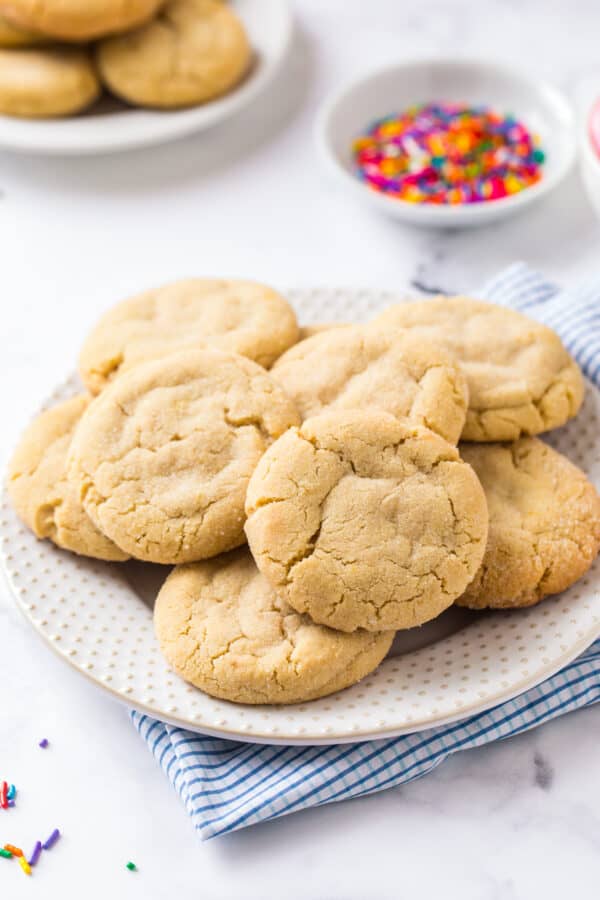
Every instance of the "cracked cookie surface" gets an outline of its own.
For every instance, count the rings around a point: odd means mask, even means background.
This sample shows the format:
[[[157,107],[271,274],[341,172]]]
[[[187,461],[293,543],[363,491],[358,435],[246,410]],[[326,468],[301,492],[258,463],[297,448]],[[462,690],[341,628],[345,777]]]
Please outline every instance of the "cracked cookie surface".
[[[504,608],[530,606],[548,595],[563,591],[586,573],[600,549],[600,497],[583,472],[562,455],[538,439],[524,438],[512,444],[463,445],[460,454],[476,471],[486,494],[490,518],[488,543],[482,564],[474,579],[457,603],[472,608]]]
[[[347,632],[362,628],[373,631],[410,628],[436,617],[462,593],[480,565],[484,553],[488,523],[485,495],[473,470],[459,458],[457,449],[429,430],[382,412],[326,412],[285,433],[264,455],[250,480],[246,502],[248,543],[260,569],[288,603],[299,612],[307,613],[316,621]]]
[[[362,631],[346,634],[315,623],[307,616],[296,613],[273,589],[258,569],[246,547],[209,561],[177,567],[168,577],[157,598],[154,614],[155,630],[163,653],[177,674],[212,696],[240,703],[255,704],[295,703],[315,699],[350,686],[374,670],[390,649],[395,632],[373,633]]]
[[[94,400],[83,417],[71,445],[69,475],[77,485],[85,509],[97,526],[125,551],[142,560],[167,564],[196,561],[230,549],[243,542],[244,498],[251,473],[270,442],[299,421],[297,411],[283,391],[259,365],[243,357],[211,349],[182,352],[139,366],[119,378]]]
[[[563,424],[577,413],[583,400],[584,384],[581,372],[555,332],[516,311],[464,297],[440,297],[429,300],[403,303],[389,308],[373,321],[374,326],[409,328],[424,338],[440,343],[453,353],[466,375],[469,388],[469,407],[461,439],[480,442],[513,440],[522,436],[535,435]]]
[[[0,49],[0,113],[23,118],[47,118],[73,114],[87,107],[100,95],[100,85],[88,52],[80,49],[43,47],[32,48]]]
[[[0,0],[0,11],[9,21],[20,27],[30,29],[53,38],[68,41],[85,41],[136,27],[157,13],[165,0]]]
[[[207,345],[246,356],[265,366],[271,365],[278,356],[298,339],[298,327],[294,312],[285,299],[269,287],[252,282],[224,280],[191,279],[166,285],[121,302],[104,315],[90,334],[80,353],[79,368],[83,382],[92,393],[98,393],[117,375],[141,363],[162,357],[180,350]]]
[[[327,410],[379,408],[395,416],[404,417],[430,428],[452,443],[457,443],[465,422],[468,398],[466,379],[458,366],[446,351],[407,331],[378,329],[371,327],[348,326],[316,334],[289,349],[274,365],[271,373],[295,402],[302,417],[306,419]]]
[[[97,59],[101,78],[113,93],[137,105],[160,108],[174,108],[198,105],[226,93],[240,81],[249,69],[252,53],[244,27],[233,10],[220,0],[170,0],[153,21],[131,33],[102,41],[97,48]]]
[[[67,454],[75,428],[91,399],[88,395],[78,395],[42,413],[26,429],[11,459],[8,472],[8,493],[19,516],[38,538],[49,538],[59,547],[78,554],[105,560],[122,561],[129,556],[97,529],[86,513],[73,486],[68,482],[66,468]]]

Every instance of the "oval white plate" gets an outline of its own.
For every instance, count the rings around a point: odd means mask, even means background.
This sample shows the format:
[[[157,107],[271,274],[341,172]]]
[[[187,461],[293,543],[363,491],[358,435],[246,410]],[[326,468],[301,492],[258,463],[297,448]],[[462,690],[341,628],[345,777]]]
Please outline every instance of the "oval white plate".
[[[491,707],[535,685],[559,669],[600,635],[600,565],[598,561],[585,578],[568,591],[527,610],[480,614],[453,608],[430,624],[398,635],[391,653],[377,671],[356,686],[321,700],[289,707],[249,707],[216,700],[183,682],[168,669],[153,634],[151,604],[169,568],[140,563],[104,564],[62,552],[47,541],[39,541],[19,522],[4,493],[0,513],[1,560],[16,601],[32,626],[68,664],[123,702],[154,717],[197,731],[241,740],[288,743],[332,743],[371,739],[429,728]],[[370,291],[298,290],[289,294],[303,322],[363,320],[395,299],[392,295]],[[577,419],[551,435],[550,442],[600,482],[600,455],[595,442],[600,414],[600,391],[589,385],[584,408]],[[52,395],[49,406],[81,389],[75,376]]]
[[[0,116],[0,146],[30,153],[50,155],[85,155],[115,152],[160,143],[205,129],[230,117],[251,102],[266,86],[278,70],[290,46],[293,20],[289,0],[229,0],[244,23],[254,51],[253,67],[244,81],[229,94],[197,107],[172,111],[155,111],[131,108],[110,99],[103,99],[87,113],[73,118],[38,120],[29,120]]]
[[[576,142],[574,119],[570,106],[558,90],[502,64],[437,58],[409,61],[389,66],[355,81],[326,103],[317,120],[317,141],[328,168],[358,197],[385,213],[412,225],[449,228],[477,226],[504,218],[534,202],[556,186],[567,173],[575,158]],[[503,113],[513,113],[540,137],[546,156],[542,179],[535,185],[517,194],[495,201],[452,206],[438,206],[430,204],[415,204],[389,197],[370,188],[355,175],[351,149],[353,140],[373,121],[417,103],[439,100],[491,105]]]

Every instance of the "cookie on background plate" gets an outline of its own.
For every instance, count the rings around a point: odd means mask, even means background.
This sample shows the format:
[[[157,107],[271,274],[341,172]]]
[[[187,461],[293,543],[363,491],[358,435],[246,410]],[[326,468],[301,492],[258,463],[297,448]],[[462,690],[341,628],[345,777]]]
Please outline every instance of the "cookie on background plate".
[[[128,102],[139,106],[168,109],[195,106],[215,98],[227,92],[240,82],[250,67],[252,53],[244,27],[234,11],[221,0],[169,0],[157,18],[134,32],[102,41],[97,48],[97,62],[101,78],[110,91]]]
[[[85,42],[105,35],[123,31],[136,27],[149,19],[158,12],[165,0],[0,0],[0,13],[17,26],[23,28],[30,29],[58,40]]]
[[[533,605],[548,595],[563,591],[586,573],[600,549],[600,497],[583,472],[562,455],[537,438],[524,438],[512,444],[461,445],[460,453],[477,473],[486,494],[490,518],[488,543],[482,564],[474,579],[456,603],[473,608],[513,608]]]
[[[24,118],[49,118],[78,113],[91,105],[99,96],[101,89],[89,53],[84,49],[43,47],[43,48],[0,49],[0,114]]]
[[[298,339],[298,326],[294,311],[284,298],[273,289],[255,282],[208,279],[189,279],[147,291],[117,304],[102,317],[85,342],[80,354],[79,367],[82,380],[91,393],[98,393],[117,375],[141,363],[162,357],[177,351],[207,345],[246,356],[265,366],[271,365],[275,359]]]
[[[422,338],[440,343],[453,353],[466,374],[470,397],[468,414],[461,439],[480,442],[513,440],[523,436],[534,435],[562,425],[577,413],[583,400],[584,384],[580,370],[554,331],[513,310],[465,297],[439,297],[428,300],[402,303],[389,308],[373,320],[373,327],[409,328]]]
[[[42,43],[47,39],[43,36],[14,25],[10,21],[0,14],[0,47],[5,48],[9,48],[31,46]]]
[[[59,547],[78,554],[105,560],[123,561],[129,556],[98,530],[86,514],[74,488],[67,479],[66,468],[67,455],[74,431],[91,399],[88,395],[78,395],[42,413],[26,429],[12,457],[8,471],[8,492],[17,514],[38,538],[49,538]]]
[[[213,560],[176,567],[166,580],[157,598],[154,613],[155,629],[163,654],[177,674],[212,696],[245,704],[287,704],[312,700],[327,695],[356,683],[375,669],[390,649],[395,632],[373,633],[362,631],[346,634],[315,623],[307,616],[296,613],[273,589],[258,569],[246,547]]]
[[[309,614],[315,621],[348,632],[361,628],[371,631],[411,628],[436,617],[461,595],[479,567],[484,553],[489,519],[484,493],[474,471],[460,459],[456,448],[431,431],[383,412],[331,411],[305,421],[301,427],[288,430],[263,456],[250,480],[246,501],[248,542],[258,566],[276,590],[296,611]]]
[[[305,419],[327,410],[379,408],[393,415],[427,426],[452,443],[457,443],[465,422],[468,399],[466,380],[460,368],[445,350],[408,331],[375,329],[356,325],[318,333],[292,347],[274,364],[272,374],[296,404],[301,415]]]
[[[249,477],[270,442],[300,420],[294,405],[261,366],[244,357],[208,348],[181,352],[137,367],[119,377],[89,407],[79,425],[71,447],[69,475],[77,485],[85,509],[96,525],[126,552],[141,560],[166,564],[195,561],[229,550],[244,542],[244,501]]]

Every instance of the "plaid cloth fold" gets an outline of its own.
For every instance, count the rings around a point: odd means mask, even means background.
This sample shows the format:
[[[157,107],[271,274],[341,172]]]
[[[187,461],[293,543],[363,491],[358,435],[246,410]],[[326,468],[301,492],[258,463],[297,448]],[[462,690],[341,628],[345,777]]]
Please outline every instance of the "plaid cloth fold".
[[[459,722],[405,736],[377,741],[329,746],[280,746],[249,744],[194,734],[133,711],[131,716],[135,726],[177,790],[202,840],[309,807],[363,795],[411,781],[428,773],[455,752],[476,747],[523,732],[573,710],[595,703],[600,699],[600,639],[557,674],[513,700]],[[517,308],[555,328],[590,380],[600,385],[600,281],[590,283],[572,292],[563,292],[523,264],[515,264],[490,281],[478,294],[501,305]]]

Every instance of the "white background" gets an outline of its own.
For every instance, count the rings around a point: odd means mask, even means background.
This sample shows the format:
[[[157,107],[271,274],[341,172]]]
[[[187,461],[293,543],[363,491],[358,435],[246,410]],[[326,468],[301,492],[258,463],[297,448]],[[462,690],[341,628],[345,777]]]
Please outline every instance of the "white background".
[[[594,0],[410,0],[297,0],[298,31],[289,63],[269,93],[231,123],[197,137],[157,149],[92,160],[46,160],[0,155],[0,385],[3,451],[9,448],[38,401],[73,366],[79,343],[102,309],[128,294],[169,279],[199,274],[245,276],[273,282],[276,286],[321,284],[404,288],[414,279],[448,291],[466,290],[518,257],[567,284],[600,268],[600,232],[575,173],[549,200],[516,220],[487,230],[451,235],[410,231],[358,206],[321,173],[311,140],[314,114],[327,93],[361,70],[413,53],[475,54],[511,61],[551,79],[573,94],[581,80],[596,72],[600,91],[600,5]],[[596,896],[600,864],[599,760],[600,708],[581,712],[524,737],[455,758],[422,781],[366,799],[305,812],[200,845],[178,799],[128,721],[126,711],[65,668],[28,630],[4,589],[0,596],[0,776],[20,786],[18,806],[9,813],[0,810],[0,840],[29,845],[58,825],[66,836],[27,881],[17,865],[0,859],[1,898],[166,898],[307,898],[315,900],[444,896],[490,900]],[[43,735],[52,741],[46,752],[36,746]],[[123,866],[131,858],[140,869],[132,875]]]

